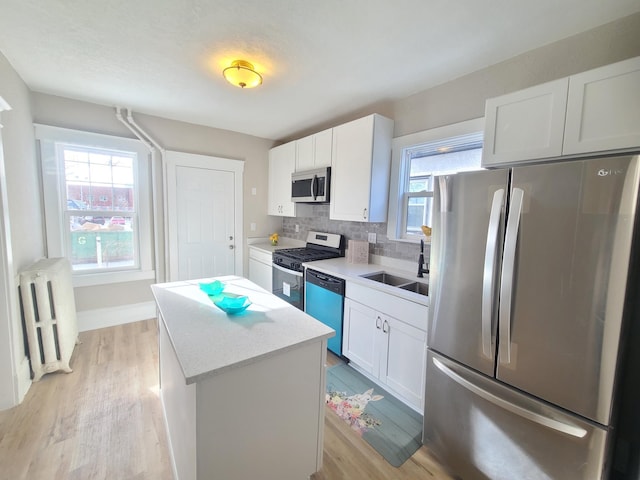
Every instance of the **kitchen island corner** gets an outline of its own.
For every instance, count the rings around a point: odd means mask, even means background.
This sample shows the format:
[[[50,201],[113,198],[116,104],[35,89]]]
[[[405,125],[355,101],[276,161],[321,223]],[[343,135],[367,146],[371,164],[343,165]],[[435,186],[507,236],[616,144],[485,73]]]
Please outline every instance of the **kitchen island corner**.
[[[336,332],[241,276],[217,277],[225,284],[225,292],[248,296],[253,304],[241,315],[228,315],[218,308],[198,285],[201,280],[156,284],[151,287],[159,309],[160,375],[160,390],[175,476],[181,479],[230,478],[305,479],[321,468],[323,447],[326,341]]]

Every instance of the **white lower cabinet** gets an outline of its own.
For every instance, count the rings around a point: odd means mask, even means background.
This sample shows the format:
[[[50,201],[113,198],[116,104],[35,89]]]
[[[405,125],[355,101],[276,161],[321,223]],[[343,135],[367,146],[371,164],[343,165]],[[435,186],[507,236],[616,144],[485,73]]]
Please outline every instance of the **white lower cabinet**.
[[[426,372],[425,368],[426,362],[426,332],[422,331],[395,318],[387,316],[381,316],[382,328],[376,332],[382,332],[382,336],[378,334],[379,342],[378,352],[379,368],[378,376],[388,388],[398,393],[412,405],[421,411],[423,410],[424,393]]]
[[[253,247],[249,247],[249,279],[266,290],[270,292],[272,291],[272,255],[268,253]]]
[[[382,386],[419,411],[423,412],[424,393],[426,369],[426,331],[401,320],[403,309],[393,311],[396,316],[389,315],[350,298],[346,298],[344,310],[343,341],[343,354],[360,370]],[[428,307],[408,301],[398,300],[406,303],[410,310],[418,311],[426,318]],[[385,297],[398,298],[380,292],[376,292],[379,301],[384,302]]]
[[[374,347],[376,335],[375,323],[377,316],[377,312],[370,308],[346,297],[344,307],[343,334],[343,354],[367,373],[374,375]]]

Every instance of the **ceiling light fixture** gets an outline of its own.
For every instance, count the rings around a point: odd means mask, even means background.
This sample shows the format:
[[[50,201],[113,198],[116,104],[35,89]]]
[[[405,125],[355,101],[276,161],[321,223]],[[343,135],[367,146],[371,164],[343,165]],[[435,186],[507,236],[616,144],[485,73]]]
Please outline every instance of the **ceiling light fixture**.
[[[243,60],[236,60],[231,63],[231,65],[223,70],[223,75],[227,81],[233,85],[243,88],[253,88],[262,84],[262,76],[254,70],[253,64]]]

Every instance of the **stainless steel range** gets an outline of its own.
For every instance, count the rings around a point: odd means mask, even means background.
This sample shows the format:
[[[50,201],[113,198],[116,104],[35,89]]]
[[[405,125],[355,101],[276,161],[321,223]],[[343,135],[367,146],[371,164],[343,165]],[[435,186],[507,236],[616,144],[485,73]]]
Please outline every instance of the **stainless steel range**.
[[[344,241],[342,235],[312,231],[308,233],[306,247],[276,250],[273,255],[272,293],[304,311],[304,271],[302,263],[340,257],[344,256]]]

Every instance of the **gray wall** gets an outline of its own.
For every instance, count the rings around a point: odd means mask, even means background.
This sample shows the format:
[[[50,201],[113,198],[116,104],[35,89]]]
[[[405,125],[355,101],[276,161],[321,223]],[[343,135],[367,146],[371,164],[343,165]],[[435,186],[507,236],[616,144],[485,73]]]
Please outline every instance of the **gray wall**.
[[[0,409],[13,405],[16,395],[20,400],[29,386],[29,372],[22,341],[22,330],[17,302],[17,273],[44,255],[39,172],[35,158],[35,148],[32,122],[29,90],[3,55],[0,53],[0,95],[13,109],[2,113],[2,142],[4,162],[4,169],[0,168],[0,175],[4,171],[5,176],[0,185],[0,189],[4,189],[8,219],[1,210],[1,221],[9,226],[10,234],[6,240],[6,248],[10,253],[9,263],[3,266],[3,277],[8,283],[9,304],[0,316]],[[4,316],[8,310],[9,317]]]
[[[268,151],[273,145],[273,141],[238,133],[140,114],[134,113],[135,121],[165,149],[241,160],[245,162],[243,191],[244,231],[246,236],[265,236],[277,229],[281,220],[266,215],[267,193]],[[50,125],[134,138],[130,131],[116,119],[114,108],[40,93],[32,93],[33,122]],[[152,300],[149,286],[152,281],[140,281],[94,287],[75,288],[77,310],[82,311],[138,303]],[[245,258],[245,270],[244,275],[248,275],[248,267],[246,242],[242,241]],[[250,232],[250,223],[256,223],[256,232]],[[251,195],[252,186],[257,188],[257,195]]]
[[[424,91],[392,103],[380,103],[355,113],[349,117],[338,119],[332,124],[323,124],[316,131],[372,113],[380,113],[394,119],[394,136],[398,137],[413,133],[484,116],[484,107],[486,99],[622,60],[640,55],[640,14],[635,14],[617,21],[534,50],[439,86]],[[309,229],[344,234],[347,239],[366,240],[368,232],[377,232],[377,245],[370,245],[370,253],[408,260],[417,260],[419,250],[416,245],[388,240],[386,236],[387,223],[370,224],[366,223],[330,221],[328,217],[328,207],[314,205],[312,214],[300,215],[296,218],[284,218],[282,224],[283,235],[304,240]],[[300,233],[295,232],[295,224],[300,225]],[[314,133],[305,130],[304,134]],[[425,253],[428,259],[428,248]]]
[[[35,157],[35,143],[32,122],[30,93],[25,84],[13,69],[4,56],[0,55],[0,94],[13,109],[2,114],[5,168],[7,180],[8,205],[10,212],[10,222],[12,233],[12,243],[14,274],[43,256],[44,252],[39,169]]]
[[[395,121],[395,137],[484,116],[485,99],[504,94],[640,55],[640,12],[591,30],[534,50],[439,86],[432,88],[395,102],[391,116]]]

